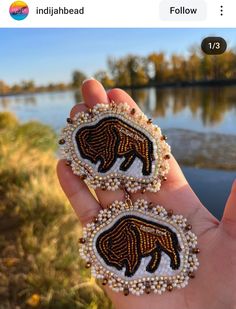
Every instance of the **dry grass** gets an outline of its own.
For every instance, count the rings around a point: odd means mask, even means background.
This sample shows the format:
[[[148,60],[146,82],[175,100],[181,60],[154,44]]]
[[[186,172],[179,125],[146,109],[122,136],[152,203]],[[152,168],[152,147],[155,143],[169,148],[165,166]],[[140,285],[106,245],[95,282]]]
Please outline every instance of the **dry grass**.
[[[55,155],[56,143],[56,137],[53,131],[48,127],[38,123],[19,124],[16,118],[8,113],[0,113],[0,253],[0,309],[17,308],[82,308],[112,308],[101,289],[82,266],[78,253],[78,239],[80,235],[80,225],[59,186],[55,173],[56,159]]]

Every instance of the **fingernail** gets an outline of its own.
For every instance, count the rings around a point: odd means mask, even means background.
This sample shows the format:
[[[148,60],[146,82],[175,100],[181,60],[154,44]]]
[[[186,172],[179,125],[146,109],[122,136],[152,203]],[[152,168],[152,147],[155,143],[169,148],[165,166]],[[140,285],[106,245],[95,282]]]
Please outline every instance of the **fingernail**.
[[[91,77],[87,79],[86,79],[81,83],[84,84],[89,81],[91,80],[95,80],[95,78]]]

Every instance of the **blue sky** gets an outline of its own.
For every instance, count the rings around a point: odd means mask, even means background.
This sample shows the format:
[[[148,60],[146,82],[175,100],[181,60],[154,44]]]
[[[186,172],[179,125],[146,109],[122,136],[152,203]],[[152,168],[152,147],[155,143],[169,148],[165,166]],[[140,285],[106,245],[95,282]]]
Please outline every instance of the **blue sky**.
[[[38,84],[46,84],[50,82],[70,81],[72,72],[76,69],[84,71],[88,76],[92,76],[98,69],[106,69],[106,60],[108,56],[113,56],[117,57],[126,55],[128,53],[136,54],[144,56],[153,51],[164,51],[169,55],[174,52],[181,54],[186,54],[190,46],[201,43],[202,39],[207,36],[214,35],[224,37],[230,47],[236,47],[236,29],[0,29],[0,80],[3,80],[10,84],[24,80],[33,79]]]

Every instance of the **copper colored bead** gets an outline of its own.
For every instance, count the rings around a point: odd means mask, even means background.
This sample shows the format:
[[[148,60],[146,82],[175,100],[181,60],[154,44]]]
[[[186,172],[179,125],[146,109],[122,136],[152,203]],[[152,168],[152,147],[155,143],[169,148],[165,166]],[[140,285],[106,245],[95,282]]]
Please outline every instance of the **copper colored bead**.
[[[68,166],[70,166],[72,162],[70,160],[66,160],[66,163],[64,163]]]
[[[91,266],[91,263],[89,262],[87,262],[85,267],[88,268],[92,267]]]
[[[170,155],[168,154],[167,153],[164,157],[164,159],[168,160],[169,158],[170,160]]]
[[[129,295],[129,288],[128,287],[124,287],[123,292],[124,295],[127,296]]]
[[[61,145],[65,144],[65,139],[61,139],[57,142]]]
[[[163,181],[167,181],[167,177],[165,176],[163,176],[162,179]]]
[[[131,114],[134,115],[136,111],[135,108],[132,108],[131,110]]]
[[[106,285],[108,282],[107,278],[103,278],[102,283],[102,285]]]
[[[67,123],[69,124],[73,124],[73,120],[71,118],[67,118]]]
[[[182,251],[182,249],[180,245],[178,243],[177,248],[177,250],[180,251]]]
[[[146,294],[150,294],[151,293],[151,289],[150,285],[149,285],[145,287],[145,292]]]
[[[196,254],[200,253],[200,249],[198,248],[193,248],[192,252]]]
[[[172,284],[168,284],[167,287],[167,289],[170,293],[173,289],[173,288]]]
[[[125,185],[125,183],[124,179],[121,179],[120,184],[121,189],[124,189]]]
[[[84,180],[88,177],[85,175],[86,174],[80,176],[81,181],[82,180]]]
[[[86,242],[85,238],[80,238],[79,241],[82,245],[83,244]]]
[[[167,211],[167,215],[168,217],[172,217],[173,213],[173,211],[174,210],[170,209]]]
[[[193,279],[194,277],[195,279],[195,276],[193,272],[189,272],[188,275],[189,277]]]
[[[167,136],[166,135],[162,135],[161,138],[161,140],[167,140]]]
[[[146,191],[146,189],[144,188],[143,189],[142,187],[141,192],[143,195]]]
[[[191,224],[187,224],[185,228],[185,230],[189,231],[190,230],[192,229],[192,225]]]
[[[151,202],[149,202],[148,204],[148,208],[150,211],[153,207],[155,205]]]
[[[147,124],[151,124],[152,123],[152,119],[148,119]]]
[[[95,223],[99,222],[98,221],[98,218],[96,216],[93,221]]]

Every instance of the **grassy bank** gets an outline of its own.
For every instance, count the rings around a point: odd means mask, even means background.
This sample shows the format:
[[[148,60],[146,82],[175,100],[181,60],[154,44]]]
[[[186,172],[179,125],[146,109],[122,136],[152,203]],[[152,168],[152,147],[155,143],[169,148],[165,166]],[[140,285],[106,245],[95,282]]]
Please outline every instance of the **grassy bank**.
[[[102,291],[90,277],[89,272],[84,269],[78,255],[78,239],[80,235],[80,226],[78,222],[58,184],[55,172],[56,160],[55,156],[56,142],[55,133],[48,127],[33,121],[26,124],[20,124],[12,114],[6,113],[0,113],[0,308],[58,308],[110,308],[110,304]]]

